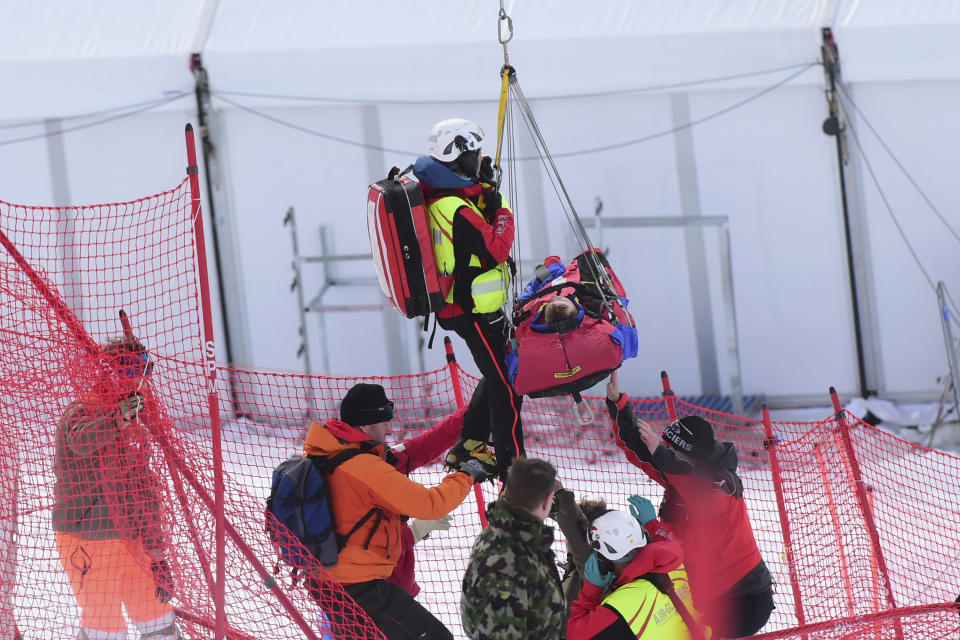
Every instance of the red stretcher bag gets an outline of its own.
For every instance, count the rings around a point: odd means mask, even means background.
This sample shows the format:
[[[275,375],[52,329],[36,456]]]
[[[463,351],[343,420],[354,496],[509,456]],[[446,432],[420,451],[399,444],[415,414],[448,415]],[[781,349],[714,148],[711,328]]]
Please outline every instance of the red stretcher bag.
[[[634,320],[627,309],[626,291],[603,254],[595,250],[581,253],[558,277],[547,276],[539,283],[543,286],[526,299],[519,302],[514,317],[517,349],[507,357],[507,368],[515,392],[532,397],[546,397],[577,394],[608,377],[625,359],[637,356],[637,336]],[[578,314],[549,327],[537,325],[538,313],[543,304],[556,295],[570,297],[578,306]],[[598,269],[603,272],[599,278],[595,274]]]
[[[394,167],[386,179],[370,185],[367,203],[367,225],[375,269],[382,292],[393,307],[408,318],[427,316],[441,309],[444,305],[431,239],[423,194],[419,183],[403,176]]]

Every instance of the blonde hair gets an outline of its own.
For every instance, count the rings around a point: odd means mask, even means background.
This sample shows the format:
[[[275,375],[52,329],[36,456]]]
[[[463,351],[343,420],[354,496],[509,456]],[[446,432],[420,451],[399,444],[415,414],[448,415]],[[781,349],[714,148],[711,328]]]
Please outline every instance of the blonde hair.
[[[546,304],[543,309],[543,324],[554,324],[562,320],[568,319],[576,316],[578,311],[575,303],[567,297],[557,297]]]

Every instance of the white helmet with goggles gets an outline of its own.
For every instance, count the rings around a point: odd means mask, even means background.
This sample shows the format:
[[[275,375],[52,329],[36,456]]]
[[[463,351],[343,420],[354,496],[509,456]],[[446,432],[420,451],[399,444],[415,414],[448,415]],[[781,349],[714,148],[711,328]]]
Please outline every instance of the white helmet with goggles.
[[[596,552],[608,560],[616,562],[624,562],[630,556],[632,551],[642,548],[646,545],[646,538],[644,530],[640,523],[632,516],[622,511],[611,511],[598,517],[592,522],[589,532],[589,538],[591,546]]]
[[[462,118],[452,118],[438,122],[433,128],[430,134],[428,152],[430,156],[442,162],[453,162],[465,151],[479,151],[485,139],[483,131],[476,123]]]

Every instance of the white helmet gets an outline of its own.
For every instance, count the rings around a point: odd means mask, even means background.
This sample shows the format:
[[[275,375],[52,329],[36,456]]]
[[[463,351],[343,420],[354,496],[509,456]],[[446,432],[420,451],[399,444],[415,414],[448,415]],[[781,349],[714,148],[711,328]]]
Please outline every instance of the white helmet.
[[[485,137],[481,128],[474,122],[461,118],[452,118],[438,122],[433,128],[430,134],[428,152],[431,157],[443,162],[455,161],[464,151],[475,151],[481,148]]]
[[[640,523],[633,516],[621,511],[610,511],[594,520],[589,531],[589,537],[592,548],[608,560],[613,561],[620,561],[629,555],[632,550],[643,548],[646,544],[645,533]]]

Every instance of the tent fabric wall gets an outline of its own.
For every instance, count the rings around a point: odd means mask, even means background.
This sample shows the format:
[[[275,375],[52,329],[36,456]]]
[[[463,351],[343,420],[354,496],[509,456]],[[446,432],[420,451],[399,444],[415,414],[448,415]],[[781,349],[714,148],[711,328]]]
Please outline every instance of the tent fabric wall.
[[[452,3],[441,0],[410,0],[385,5],[374,0],[335,4],[293,0],[268,5],[242,0],[221,0],[204,53],[221,89],[329,97],[335,99],[450,101],[455,100],[491,100],[491,94],[482,81],[484,72],[494,77],[502,62],[502,49],[496,44],[497,4],[491,0]],[[615,90],[653,84],[671,83],[814,60],[826,0],[741,0],[723,3],[706,0],[680,3],[622,0],[600,3],[537,0],[505,3],[517,35],[510,44],[511,62],[529,79],[525,88],[533,96]]]
[[[203,47],[215,4],[214,0],[171,0],[159,3],[148,0],[77,0],[69,2],[21,2],[6,0],[0,3],[0,75],[8,98],[0,102],[0,121],[60,117],[164,98],[193,90],[193,83],[189,73],[189,54]]]
[[[960,52],[955,45],[960,26],[960,4],[946,0],[931,0],[902,3],[886,1],[842,0],[837,12],[834,30],[841,47],[845,81],[854,83],[894,81],[911,82],[942,79],[955,79],[960,77]]]
[[[822,69],[817,65],[821,27],[833,25],[848,93],[951,224],[957,220],[948,168],[960,136],[948,106],[956,103],[960,68],[952,43],[960,36],[960,11],[953,4],[802,0],[664,3],[621,0],[601,3],[526,1],[505,3],[516,27],[510,57],[581,216],[589,215],[600,196],[607,216],[683,215],[675,140],[669,135],[615,150],[565,157],[570,153],[671,130],[671,100],[684,99],[694,120],[732,109],[691,129],[700,215],[729,215],[744,390],[783,399],[818,395],[831,383],[847,394],[857,392],[856,358],[834,143],[819,130],[826,110]],[[233,226],[242,277],[242,307],[226,310],[247,320],[243,364],[299,369],[296,306],[290,291],[289,232],[280,223],[288,206],[297,211],[303,254],[319,251],[318,225],[329,225],[339,254],[367,250],[363,216],[364,186],[392,165],[406,166],[423,148],[432,123],[451,114],[474,118],[492,134],[502,50],[495,39],[497,2],[428,0],[334,4],[289,0],[268,5],[250,0],[154,3],[109,1],[43,5],[0,1],[0,79],[11,91],[0,112],[0,139],[0,199],[56,205],[48,141],[3,142],[47,131],[44,120],[170,98],[171,103],[62,136],[70,198],[73,203],[123,200],[179,180],[182,122],[195,117],[188,55],[200,51],[210,75],[221,146],[218,158],[231,207],[216,214]],[[865,260],[869,261],[881,393],[889,397],[932,396],[946,367],[933,294],[901,239],[850,135],[851,196],[864,214]],[[625,368],[626,388],[654,394],[660,369],[668,369],[678,391],[696,393],[701,379],[682,231],[606,233],[611,257],[631,292],[643,339],[640,361]],[[857,115],[851,123],[892,207],[931,278],[960,291],[955,243]],[[327,314],[325,345],[308,314],[313,353],[327,348],[333,373],[392,373],[381,313]],[[553,190],[537,162],[522,162],[519,171],[520,248],[528,259],[546,250],[565,253],[569,239]],[[728,391],[715,239],[703,232],[722,391]],[[331,290],[329,303],[366,304],[381,302],[375,286]],[[262,115],[347,141],[403,151],[374,151],[278,125]],[[411,321],[402,334],[407,362],[416,363],[416,325]],[[370,276],[370,264],[338,265],[343,276]],[[318,270],[304,270],[308,299],[319,285]],[[97,124],[93,117],[60,121],[61,126]],[[443,364],[437,349],[426,354],[426,367]],[[749,100],[797,71],[788,84]],[[362,354],[346,336],[364,336]],[[530,155],[530,143],[520,136],[521,155]]]

